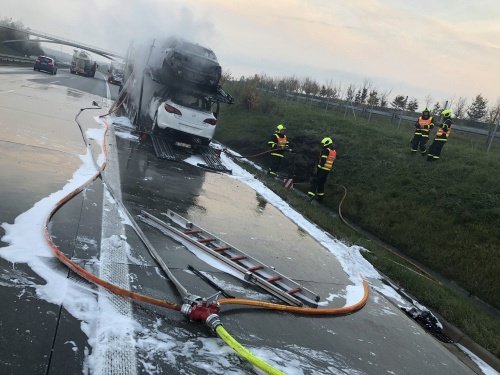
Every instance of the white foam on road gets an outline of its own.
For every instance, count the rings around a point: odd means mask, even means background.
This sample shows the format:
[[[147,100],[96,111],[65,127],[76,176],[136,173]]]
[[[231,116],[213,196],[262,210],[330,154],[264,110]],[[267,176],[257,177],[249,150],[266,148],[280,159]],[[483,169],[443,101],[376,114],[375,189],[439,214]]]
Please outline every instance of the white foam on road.
[[[104,292],[97,296],[97,292],[88,286],[67,278],[67,271],[54,265],[52,252],[45,242],[43,231],[45,220],[58,201],[92,177],[96,172],[91,154],[81,155],[82,164],[63,188],[38,202],[30,209],[17,217],[13,223],[2,223],[5,233],[1,240],[9,245],[0,249],[0,256],[12,263],[14,269],[17,262],[26,264],[45,281],[37,283],[34,279],[21,280],[23,276],[10,279],[2,279],[1,285],[24,288],[17,298],[23,298],[27,288],[33,288],[39,298],[64,307],[69,313],[81,322],[81,329],[87,335],[89,347],[77,348],[71,340],[66,341],[75,349],[86,353],[86,359],[82,373],[99,374],[110,353],[96,348],[106,343],[106,337],[125,337],[128,348],[132,345],[145,374],[163,374],[161,363],[185,373],[246,374],[252,371],[251,366],[242,360],[218,338],[205,336],[205,329],[195,336],[192,331],[170,325],[168,320],[161,319],[151,322],[140,323],[127,313],[120,312]],[[223,156],[224,164],[233,170],[233,176],[251,186],[286,215],[316,238],[330,251],[336,255],[354,284],[346,289],[346,305],[359,300],[361,294],[360,277],[380,277],[374,268],[359,253],[363,250],[356,246],[348,246],[336,240],[298,214],[283,201],[247,172]],[[279,349],[265,346],[263,339],[255,338],[255,345],[247,345],[248,349],[273,366],[288,374],[295,375],[312,374],[364,374],[347,366],[349,361],[337,353],[313,350],[295,345],[285,345]],[[120,231],[114,235],[103,235],[104,246],[121,247],[127,239]],[[88,138],[102,141],[104,133],[102,128],[87,131]],[[122,361],[121,354],[115,358],[119,361],[114,368],[120,372],[124,365],[131,366],[130,362]],[[399,297],[391,287],[383,293],[394,293],[393,298]],[[130,224],[123,214],[119,213],[123,223]],[[200,159],[190,158],[189,162],[197,164]],[[111,350],[118,347],[110,340]],[[112,199],[105,195],[105,200],[112,204]],[[101,162],[105,159],[102,154],[97,158]],[[95,262],[100,266],[103,259]],[[483,372],[489,370],[482,366]],[[484,372],[489,375],[495,372]]]

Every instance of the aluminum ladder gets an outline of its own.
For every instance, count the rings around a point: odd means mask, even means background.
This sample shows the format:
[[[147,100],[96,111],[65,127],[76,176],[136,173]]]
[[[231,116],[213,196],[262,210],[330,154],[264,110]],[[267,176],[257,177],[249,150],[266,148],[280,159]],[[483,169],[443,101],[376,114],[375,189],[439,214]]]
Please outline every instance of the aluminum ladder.
[[[241,273],[245,280],[260,287],[269,293],[288,304],[301,307],[305,304],[311,307],[318,307],[319,296],[291,279],[229,244],[169,209],[167,215],[169,222],[165,222],[150,214],[145,211],[141,211],[140,220],[162,231],[166,229],[167,234],[181,242],[186,241],[194,246]]]

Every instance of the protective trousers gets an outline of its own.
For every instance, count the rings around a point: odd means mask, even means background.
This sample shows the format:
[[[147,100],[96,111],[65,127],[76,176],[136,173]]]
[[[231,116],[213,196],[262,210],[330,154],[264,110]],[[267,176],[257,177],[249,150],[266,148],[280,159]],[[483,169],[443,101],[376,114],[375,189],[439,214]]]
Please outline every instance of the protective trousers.
[[[439,159],[442,149],[447,141],[446,139],[442,139],[436,138],[433,142],[429,148],[427,156],[427,161],[433,161]]]
[[[312,178],[310,188],[308,194],[311,198],[315,198],[319,201],[322,201],[324,197],[324,188],[329,172],[329,171],[319,168],[317,168],[316,175]]]
[[[268,174],[271,175],[276,176],[277,174],[280,170],[281,164],[284,157],[285,156],[272,154],[270,156],[271,160],[270,161],[270,166],[268,170]]]
[[[428,135],[424,135],[420,133],[415,133],[415,134],[411,141],[411,150],[413,154],[419,150],[422,154],[425,154],[426,150],[426,144],[428,141]]]

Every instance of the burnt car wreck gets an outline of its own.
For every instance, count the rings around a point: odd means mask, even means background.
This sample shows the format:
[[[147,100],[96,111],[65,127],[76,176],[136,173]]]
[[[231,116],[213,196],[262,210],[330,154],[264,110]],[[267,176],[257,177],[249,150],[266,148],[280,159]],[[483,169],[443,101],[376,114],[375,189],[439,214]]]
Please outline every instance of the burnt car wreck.
[[[201,90],[206,91],[212,91],[217,90],[221,76],[221,67],[214,52],[210,49],[178,38],[170,38],[160,46],[160,53],[156,53],[150,64],[153,76],[161,83],[174,88],[182,85],[186,85],[197,87]]]
[[[162,42],[154,42],[146,51],[146,47],[136,48],[131,44],[128,52],[125,69],[125,81],[121,94],[127,114],[140,131],[147,131],[156,136],[165,136],[170,140],[181,139],[184,144],[208,145],[212,141],[215,131],[221,103],[231,104],[233,100],[232,96],[225,92],[220,84],[222,73],[221,67],[214,52],[210,49],[173,36]]]

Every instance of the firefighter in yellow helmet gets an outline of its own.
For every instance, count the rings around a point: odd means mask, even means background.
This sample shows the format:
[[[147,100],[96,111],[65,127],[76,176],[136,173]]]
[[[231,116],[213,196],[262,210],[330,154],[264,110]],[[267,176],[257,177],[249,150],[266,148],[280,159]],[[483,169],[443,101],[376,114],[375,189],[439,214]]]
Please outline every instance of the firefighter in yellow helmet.
[[[322,149],[320,153],[319,160],[315,170],[315,174],[311,180],[310,188],[308,194],[311,200],[316,198],[319,202],[323,201],[325,193],[324,192],[324,187],[328,176],[330,172],[333,168],[337,155],[333,142],[332,138],[326,137],[321,140]]]
[[[284,132],[286,128],[284,124],[279,124],[270,140],[269,139],[268,144],[271,148],[270,159],[270,165],[268,171],[268,175],[276,176],[280,169],[282,161],[284,158],[285,150],[288,149],[289,145],[288,139]]]
[[[439,126],[435,137],[432,144],[429,148],[427,156],[427,161],[434,161],[439,159],[442,149],[447,141],[449,136],[451,132],[452,122],[452,118],[453,114],[450,109],[446,109],[441,112],[441,114],[443,117],[443,122]]]
[[[429,134],[430,130],[434,127],[433,118],[430,114],[430,111],[426,108],[416,122],[415,127],[415,132],[410,144],[412,154],[414,154],[418,151],[420,151],[422,155],[426,155],[426,144],[429,139]]]

